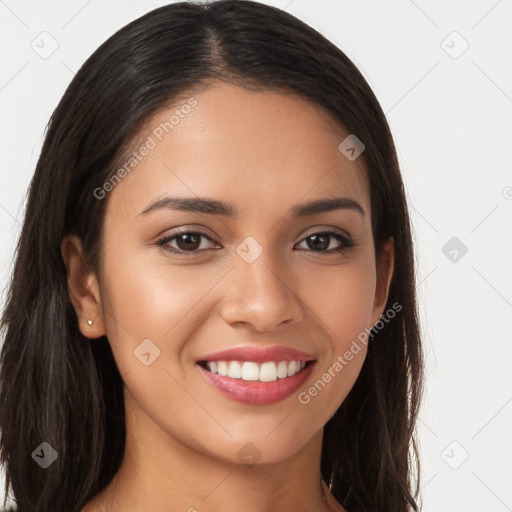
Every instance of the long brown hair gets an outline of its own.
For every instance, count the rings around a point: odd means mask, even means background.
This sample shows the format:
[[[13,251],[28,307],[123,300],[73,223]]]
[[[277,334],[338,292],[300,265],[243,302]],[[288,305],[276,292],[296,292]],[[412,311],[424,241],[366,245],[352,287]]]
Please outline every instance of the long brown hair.
[[[98,200],[94,193],[114,172],[145,120],[178,96],[209,80],[218,79],[253,87],[293,92],[331,112],[346,128],[364,142],[370,188],[372,227],[377,257],[386,239],[394,237],[395,265],[386,309],[396,303],[402,306],[388,326],[372,334],[366,359],[354,387],[325,427],[321,459],[321,473],[337,500],[350,512],[404,512],[418,509],[419,460],[415,437],[415,426],[422,390],[423,360],[417,313],[412,239],[406,199],[393,140],[383,111],[365,79],[346,55],[319,33],[283,10],[246,0],[223,0],[202,5],[183,2],[160,7],[125,26],[99,47],[76,74],[50,119],[42,151],[30,186],[25,215],[1,327],[5,336],[0,358],[0,462],[6,466],[6,495],[11,489],[20,512],[77,512],[110,482],[121,464],[125,441],[123,384],[106,336],[91,343],[79,332],[77,316],[69,298],[66,271],[60,251],[62,237],[73,232],[81,238],[88,263],[99,273],[100,240],[106,201]],[[44,441],[57,451],[58,457],[47,470],[34,463],[32,453]]]

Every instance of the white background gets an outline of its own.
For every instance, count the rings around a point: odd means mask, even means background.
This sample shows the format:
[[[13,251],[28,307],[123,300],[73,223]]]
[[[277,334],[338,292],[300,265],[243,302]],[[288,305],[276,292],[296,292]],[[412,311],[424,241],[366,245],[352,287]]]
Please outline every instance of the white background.
[[[277,0],[268,3],[284,9],[313,26],[340,47],[357,65],[377,95],[393,131],[410,204],[418,262],[417,275],[427,362],[426,393],[418,429],[422,453],[423,511],[505,512],[512,509],[512,347],[511,330],[512,296],[512,170],[512,68],[512,0],[449,1],[405,0],[383,1]],[[39,154],[45,125],[77,69],[104,40],[130,21],[167,2],[110,0],[46,1],[0,0],[0,286],[5,289],[12,264],[12,257],[23,214],[25,194]],[[449,246],[441,250],[455,236],[469,249],[465,255]],[[51,50],[54,43],[59,48],[44,59],[30,45],[42,52]]]

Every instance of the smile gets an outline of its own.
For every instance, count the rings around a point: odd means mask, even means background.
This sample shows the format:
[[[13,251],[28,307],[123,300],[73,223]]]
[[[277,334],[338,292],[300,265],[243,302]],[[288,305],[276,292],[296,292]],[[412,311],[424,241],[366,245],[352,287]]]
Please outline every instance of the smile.
[[[237,361],[201,361],[196,366],[200,372],[213,387],[227,398],[246,404],[255,405],[270,405],[281,401],[296,393],[308,378],[315,365],[315,361],[300,362],[296,361],[268,361],[261,364],[249,361],[241,363]],[[286,376],[283,374],[286,367]]]

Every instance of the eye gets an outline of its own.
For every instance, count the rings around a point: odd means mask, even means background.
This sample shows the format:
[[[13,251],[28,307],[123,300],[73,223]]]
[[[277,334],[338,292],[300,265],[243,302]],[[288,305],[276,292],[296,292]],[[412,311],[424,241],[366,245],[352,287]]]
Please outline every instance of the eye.
[[[353,240],[337,232],[331,231],[325,231],[312,234],[305,238],[301,243],[306,242],[307,248],[314,252],[327,253],[326,254],[346,251],[353,247],[356,245]],[[332,239],[334,239],[338,242],[338,246],[333,248],[331,246]]]
[[[209,248],[204,246],[201,239],[207,240],[206,245],[210,242],[214,243],[214,240],[206,234],[198,232],[183,232],[178,234],[166,237],[159,240],[156,244],[157,246],[162,247],[173,253],[190,255],[199,250],[204,250]],[[177,247],[170,246],[170,242],[176,242]]]

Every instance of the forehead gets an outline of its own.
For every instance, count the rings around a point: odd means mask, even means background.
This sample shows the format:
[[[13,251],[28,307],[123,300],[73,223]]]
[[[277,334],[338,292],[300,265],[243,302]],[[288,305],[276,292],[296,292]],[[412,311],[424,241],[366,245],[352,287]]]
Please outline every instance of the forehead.
[[[366,166],[362,157],[350,162],[337,146],[350,134],[330,112],[294,94],[251,90],[232,84],[215,82],[204,89],[181,97],[173,106],[160,110],[146,122],[131,150],[131,165],[125,166],[128,171],[112,192],[111,202],[120,207],[130,216],[140,213],[149,201],[166,195],[203,196],[213,197],[236,205],[237,212],[244,213],[256,207],[261,210],[278,214],[300,202],[326,195],[341,195],[358,200],[369,214],[369,196]]]

